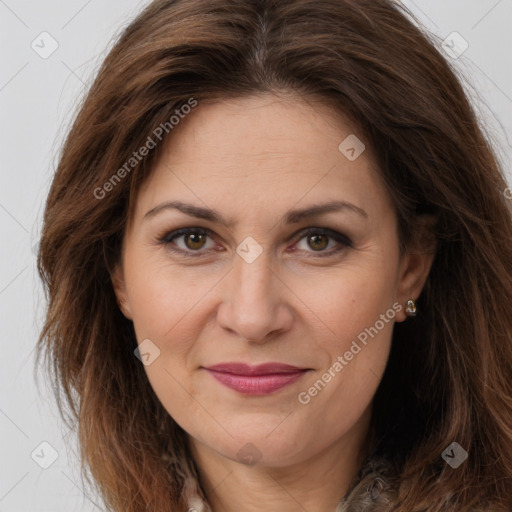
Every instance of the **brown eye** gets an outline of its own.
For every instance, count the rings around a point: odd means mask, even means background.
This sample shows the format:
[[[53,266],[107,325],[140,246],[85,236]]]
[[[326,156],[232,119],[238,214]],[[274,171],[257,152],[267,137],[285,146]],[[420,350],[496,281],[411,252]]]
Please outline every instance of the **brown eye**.
[[[199,233],[193,233],[184,235],[184,241],[185,245],[188,249],[195,250],[201,249],[205,244],[206,239],[207,235]]]
[[[193,256],[201,256],[208,252],[208,249],[212,249],[216,243],[212,239],[210,232],[204,229],[194,228],[184,228],[166,234],[159,238],[159,242],[167,248],[177,253]],[[210,239],[210,245],[208,245],[208,239]]]
[[[315,235],[310,235],[308,238],[308,242],[310,247],[315,250],[321,250],[325,249],[328,245],[329,241],[329,237],[325,235],[321,234],[313,234]]]
[[[304,232],[303,232],[296,245],[296,248],[307,253],[316,253],[316,257],[333,255],[347,249],[352,248],[352,243],[350,239],[338,232],[324,228],[311,228]]]

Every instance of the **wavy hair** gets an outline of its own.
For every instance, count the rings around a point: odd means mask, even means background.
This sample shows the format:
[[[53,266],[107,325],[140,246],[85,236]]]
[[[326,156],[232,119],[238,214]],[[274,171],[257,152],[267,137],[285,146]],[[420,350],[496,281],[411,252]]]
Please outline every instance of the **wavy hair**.
[[[435,214],[436,257],[418,303],[419,315],[413,320],[395,325],[389,362],[373,403],[372,429],[380,451],[392,462],[395,473],[395,497],[389,506],[394,512],[496,510],[512,510],[512,203],[506,197],[507,184],[499,160],[454,69],[441,54],[434,36],[426,35],[401,4],[387,0],[157,0],[148,5],[120,34],[106,57],[76,115],[61,152],[45,207],[38,265],[47,300],[46,320],[37,343],[37,362],[43,357],[65,423],[77,428],[82,466],[110,509],[116,512],[187,510],[183,492],[187,475],[198,475],[184,432],[171,418],[153,392],[142,365],[132,354],[137,345],[132,323],[119,312],[112,284],[112,273],[139,188],[150,173],[164,143],[160,143],[139,161],[126,164],[158,126],[163,126],[182,105],[266,93],[291,93],[321,101],[351,121],[371,147],[397,214],[401,251],[411,246],[422,214]],[[453,440],[467,451],[470,457],[455,471],[440,456]]]

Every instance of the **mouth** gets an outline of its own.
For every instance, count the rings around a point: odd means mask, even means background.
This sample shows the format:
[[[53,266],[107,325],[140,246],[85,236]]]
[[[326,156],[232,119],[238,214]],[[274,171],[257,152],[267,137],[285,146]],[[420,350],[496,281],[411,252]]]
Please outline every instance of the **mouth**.
[[[305,373],[311,370],[310,368],[302,368],[280,363],[267,363],[255,366],[239,363],[224,363],[204,368],[219,382],[225,386],[240,393],[248,395],[267,395],[285,387],[300,379]]]

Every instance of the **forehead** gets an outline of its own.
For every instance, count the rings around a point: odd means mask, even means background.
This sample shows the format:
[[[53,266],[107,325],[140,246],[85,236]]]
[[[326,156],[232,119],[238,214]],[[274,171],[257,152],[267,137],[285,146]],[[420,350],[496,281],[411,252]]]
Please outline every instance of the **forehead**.
[[[281,207],[285,209],[299,203],[303,205],[329,200],[346,200],[375,209],[389,207],[389,201],[369,147],[355,128],[334,109],[318,102],[306,102],[295,96],[281,97],[267,94],[210,103],[199,103],[192,113],[185,117],[167,141],[163,151],[150,176],[140,191],[136,206],[136,216],[140,216],[159,202],[178,199],[211,205],[226,211],[241,209],[248,215],[249,205],[258,205],[267,212],[277,213]],[[262,213],[254,211],[254,216]]]

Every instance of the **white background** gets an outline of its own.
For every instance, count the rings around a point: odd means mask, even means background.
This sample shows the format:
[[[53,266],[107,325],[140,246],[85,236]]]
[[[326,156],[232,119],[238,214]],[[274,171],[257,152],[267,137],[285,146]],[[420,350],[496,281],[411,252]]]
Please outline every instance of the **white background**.
[[[92,495],[85,496],[78,469],[75,439],[62,425],[41,372],[38,386],[33,376],[35,339],[42,323],[44,299],[36,271],[33,248],[37,244],[44,203],[61,143],[79,99],[91,83],[94,73],[114,38],[141,9],[146,3],[133,0],[96,0],[46,1],[0,0],[0,43],[1,53],[0,92],[1,131],[0,142],[0,218],[1,240],[0,265],[0,365],[0,512],[65,512],[102,510],[101,501]],[[474,99],[489,131],[511,184],[510,164],[512,155],[512,33],[512,1],[505,0],[405,0],[405,4],[419,18],[426,29],[444,39],[456,30],[469,44],[467,51],[454,62],[477,93]],[[44,440],[57,451],[58,459],[47,469],[41,469],[30,455]],[[42,31],[47,31],[58,43],[58,50],[44,60],[30,46]],[[50,451],[44,446],[36,452],[48,458]]]

